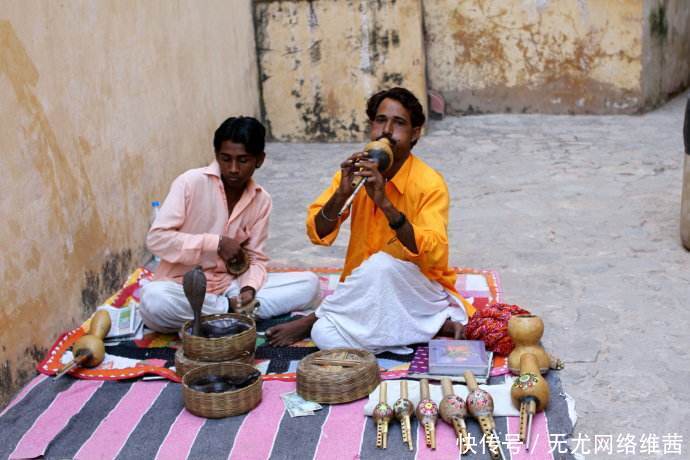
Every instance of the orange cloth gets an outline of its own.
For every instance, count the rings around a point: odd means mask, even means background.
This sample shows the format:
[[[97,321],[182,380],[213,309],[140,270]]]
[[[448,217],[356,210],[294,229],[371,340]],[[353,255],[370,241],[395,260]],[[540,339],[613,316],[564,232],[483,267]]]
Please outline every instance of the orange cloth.
[[[207,278],[207,291],[214,294],[222,294],[235,278],[227,272],[224,261],[218,256],[217,251],[220,234],[242,242],[250,257],[250,268],[237,278],[241,287],[250,286],[259,291],[266,281],[268,257],[264,254],[264,246],[268,237],[269,217],[272,206],[271,196],[251,178],[229,217],[226,197],[218,163],[214,161],[207,167],[189,170],[176,178],[147,236],[146,243],[150,251],[161,258],[161,263],[155,273],[155,280],[171,280],[181,284],[185,273],[197,265],[201,265]]]
[[[447,186],[442,176],[416,156],[411,154],[393,178],[386,183],[386,193],[395,208],[404,214],[413,227],[417,250],[414,254],[399,241],[394,231],[390,228],[386,217],[364,190],[360,190],[353,202],[350,212],[343,214],[333,232],[323,238],[319,237],[316,231],[315,217],[339,187],[341,175],[340,170],[336,173],[329,187],[309,206],[306,224],[308,236],[314,244],[330,246],[336,238],[341,224],[352,214],[351,233],[341,282],[365,260],[376,252],[383,251],[399,259],[415,263],[426,277],[441,284],[444,288],[462,301],[469,316],[474,313],[475,308],[455,291],[456,273],[448,264],[449,252],[447,233],[449,198]]]

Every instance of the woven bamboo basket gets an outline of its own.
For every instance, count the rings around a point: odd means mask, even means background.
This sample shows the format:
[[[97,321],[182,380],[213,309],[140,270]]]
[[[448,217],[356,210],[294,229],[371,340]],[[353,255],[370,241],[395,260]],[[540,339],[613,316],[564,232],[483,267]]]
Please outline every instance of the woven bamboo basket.
[[[233,313],[222,314],[206,315],[201,318],[202,323],[214,320],[223,319],[236,319],[250,325],[249,329],[240,333],[224,337],[214,338],[208,338],[195,336],[190,333],[192,321],[187,321],[182,327],[180,334],[182,338],[184,354],[187,359],[209,362],[217,362],[232,361],[246,356],[246,352],[254,353],[256,345],[256,328],[254,320],[245,315]]]
[[[188,372],[199,367],[212,364],[212,362],[193,360],[186,357],[182,348],[178,348],[175,354],[175,367],[177,375],[183,377]],[[239,362],[252,365],[254,362],[254,352],[244,351],[240,356],[230,361],[222,361],[225,362]]]
[[[252,366],[242,363],[233,362],[229,363],[215,363],[196,368],[186,373],[182,379],[184,404],[188,411],[198,416],[209,418],[220,418],[243,414],[257,406],[261,400],[262,392],[262,381],[261,377],[247,387],[237,390],[220,393],[205,393],[192,389],[188,385],[201,378],[211,375],[218,375],[238,377],[247,375],[256,369]]]
[[[297,371],[297,393],[305,399],[322,403],[332,404],[349,402],[366,397],[377,387],[380,381],[378,364],[374,355],[363,350],[344,348],[336,348],[336,349],[321,351],[307,356],[300,361]]]

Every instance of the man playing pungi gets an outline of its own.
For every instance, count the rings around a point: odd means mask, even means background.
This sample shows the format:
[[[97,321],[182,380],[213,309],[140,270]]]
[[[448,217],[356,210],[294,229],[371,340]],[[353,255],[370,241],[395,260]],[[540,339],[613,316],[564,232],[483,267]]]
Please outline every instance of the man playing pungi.
[[[371,140],[388,139],[392,145],[394,161],[391,168],[382,175],[364,152],[355,153],[342,163],[331,184],[309,207],[306,223],[308,236],[314,244],[331,245],[336,238],[341,224],[351,216],[351,235],[341,280],[333,294],[325,299],[315,313],[292,322],[273,327],[266,332],[272,345],[287,345],[309,334],[319,348],[351,347],[365,349],[376,353],[385,351],[408,352],[407,344],[426,342],[440,332],[458,338],[462,336],[462,328],[475,309],[455,291],[456,272],[448,266],[449,248],[447,234],[449,195],[444,178],[410,151],[420,137],[425,118],[421,104],[411,92],[403,88],[394,88],[372,95],[367,104]],[[353,191],[352,181],[357,175],[366,178],[365,193],[357,193],[350,210],[339,217],[339,212]]]

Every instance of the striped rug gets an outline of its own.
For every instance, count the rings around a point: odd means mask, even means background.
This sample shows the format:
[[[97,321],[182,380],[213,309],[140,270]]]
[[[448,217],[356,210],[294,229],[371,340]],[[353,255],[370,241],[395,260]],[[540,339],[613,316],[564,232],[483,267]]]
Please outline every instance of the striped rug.
[[[57,381],[40,374],[20,393],[0,415],[0,458],[101,459],[363,459],[394,458],[398,459],[457,458],[457,449],[452,429],[440,421],[437,427],[437,450],[426,449],[417,422],[413,421],[415,448],[412,452],[403,447],[398,424],[390,426],[388,449],[375,449],[375,424],[363,414],[364,400],[342,405],[326,406],[312,416],[291,418],[284,409],[280,395],[295,390],[295,382],[264,381],[261,405],[246,415],[213,420],[197,417],[184,410],[180,384],[167,381],[144,381],[126,382],[79,380],[68,377]],[[569,454],[557,452],[559,445],[550,441],[564,439],[573,430],[558,376],[553,372],[548,375],[552,397],[548,410],[535,418],[533,429],[534,447],[530,453],[524,452],[515,441],[519,419],[512,417],[496,417],[497,429],[507,453],[515,460],[572,458]],[[467,420],[471,435],[478,442],[481,437],[478,425],[472,420]],[[463,458],[490,458],[480,444],[474,447],[475,453]]]

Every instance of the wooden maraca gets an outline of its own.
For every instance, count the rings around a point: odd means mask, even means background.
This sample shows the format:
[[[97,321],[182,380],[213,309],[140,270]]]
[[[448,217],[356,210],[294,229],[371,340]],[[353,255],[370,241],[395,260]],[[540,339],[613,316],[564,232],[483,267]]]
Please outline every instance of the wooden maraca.
[[[486,391],[479,388],[474,375],[471,371],[465,371],[464,376],[469,392],[466,402],[469,413],[478,421],[488,446],[491,457],[495,459],[505,459],[500,440],[496,431],[495,422],[493,416],[494,405],[492,396]]]
[[[438,418],[438,407],[434,401],[430,397],[429,383],[427,379],[421,379],[420,384],[420,400],[416,409],[416,415],[425,432],[425,440],[426,446],[432,449],[436,449],[435,425]]]
[[[385,449],[387,447],[388,427],[389,423],[393,417],[393,410],[390,405],[387,404],[387,384],[385,381],[380,383],[379,390],[379,402],[375,407],[373,411],[373,418],[377,426],[377,436],[376,447]]]
[[[403,443],[407,444],[411,452],[413,449],[413,443],[410,417],[414,414],[414,405],[408,398],[408,385],[406,380],[400,380],[400,398],[394,403],[393,410],[396,417],[400,422],[401,426],[401,431]]]
[[[548,384],[545,379],[540,373],[536,357],[530,353],[526,353],[521,356],[520,363],[520,376],[515,379],[511,389],[511,398],[514,405],[520,409],[520,426],[519,437],[525,444],[525,449],[529,450],[530,446],[531,430],[533,416],[536,412],[544,410],[548,404],[550,392]]]
[[[78,366],[91,368],[99,365],[103,360],[105,356],[105,349],[103,340],[107,335],[111,326],[111,321],[108,312],[104,310],[98,310],[91,319],[89,327],[89,334],[80,337],[72,346],[73,359],[58,372],[55,377],[56,380],[64,375],[71,370]]]
[[[364,151],[369,159],[376,161],[378,170],[383,173],[389,170],[392,166],[394,161],[394,157],[390,141],[386,137],[370,142],[364,146]],[[354,188],[353,192],[344,204],[338,213],[338,217],[342,216],[351,204],[359,191],[366,184],[366,178],[361,176],[357,176],[353,179],[351,184]]]
[[[439,404],[439,412],[442,419],[453,427],[457,438],[457,442],[461,455],[469,448],[469,444],[468,435],[464,418],[467,414],[466,404],[462,397],[454,394],[452,382],[449,378],[445,377],[441,379],[443,397]]]
[[[206,292],[206,278],[200,265],[185,273],[183,280],[183,288],[185,295],[189,302],[194,316],[192,324],[192,335],[197,336],[202,336],[201,331],[201,314]]]
[[[515,347],[508,357],[508,366],[511,372],[515,375],[520,374],[520,357],[525,353],[531,353],[536,357],[540,371],[543,375],[548,372],[550,365],[550,358],[540,343],[541,338],[544,330],[544,324],[540,317],[532,314],[513,315],[508,322],[508,333],[513,342]]]

